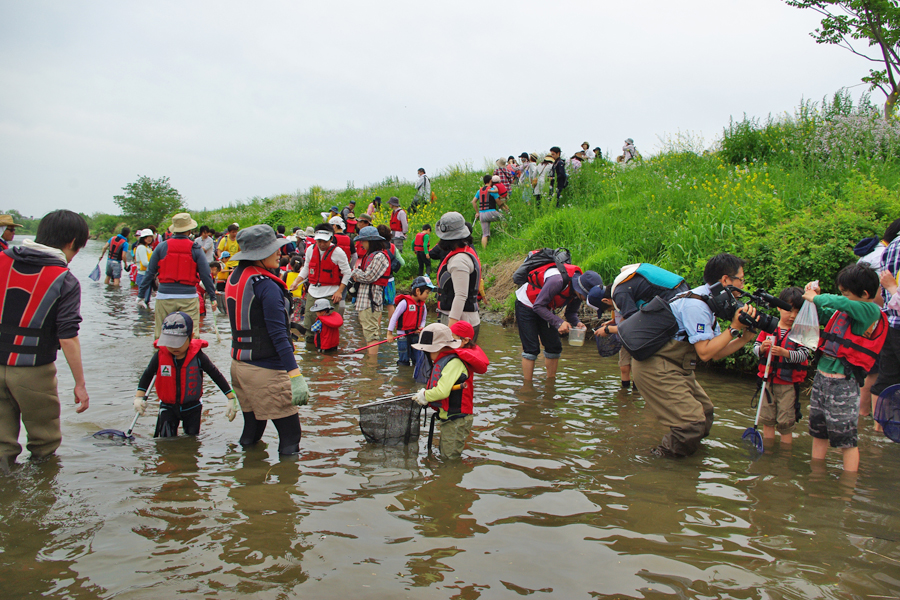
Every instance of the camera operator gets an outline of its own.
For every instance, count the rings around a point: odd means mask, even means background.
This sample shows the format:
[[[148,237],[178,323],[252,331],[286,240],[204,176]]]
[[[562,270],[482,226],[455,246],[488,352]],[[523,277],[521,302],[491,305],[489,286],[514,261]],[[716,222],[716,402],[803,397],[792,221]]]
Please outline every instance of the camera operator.
[[[714,407],[707,394],[696,380],[694,372],[698,358],[704,361],[722,359],[754,340],[755,336],[739,318],[744,313],[753,321],[756,317],[756,309],[748,304],[737,309],[728,330],[720,331],[715,315],[704,297],[710,296],[710,287],[717,283],[740,289],[744,287],[743,260],[731,254],[721,253],[707,261],[703,276],[705,284],[671,302],[670,307],[678,325],[678,332],[659,351],[642,361],[634,360],[632,364],[632,374],[637,387],[662,424],[670,428],[659,446],[650,451],[655,455],[669,457],[690,456],[698,450],[701,439],[708,435],[712,427]]]

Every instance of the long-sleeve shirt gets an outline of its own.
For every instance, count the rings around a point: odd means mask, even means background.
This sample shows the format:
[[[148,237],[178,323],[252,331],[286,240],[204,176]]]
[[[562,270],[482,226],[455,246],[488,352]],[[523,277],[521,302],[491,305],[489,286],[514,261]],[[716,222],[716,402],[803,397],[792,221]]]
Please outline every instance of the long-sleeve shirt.
[[[425,175],[420,175],[417,181],[416,186],[416,196],[425,200],[430,201],[431,195],[431,186],[429,178]]]
[[[200,350],[197,355],[202,371],[209,375],[222,392],[226,395],[233,390],[227,380],[204,352]],[[159,364],[159,353],[155,352],[139,381],[137,389],[140,391],[147,392],[151,382],[158,370]],[[181,392],[180,388],[181,380],[180,373],[186,357],[180,359],[173,357],[175,365],[175,377],[177,397]]]
[[[400,320],[408,307],[408,303],[406,299],[402,299],[396,306],[388,325],[388,331],[393,332],[396,328]],[[427,307],[423,304],[421,312],[421,317],[417,329],[421,329],[425,326],[427,315]],[[407,333],[403,330],[397,330],[397,333]]]
[[[289,337],[289,333],[285,319],[285,298],[283,290],[279,284],[266,277],[260,277],[252,282],[254,293],[261,303],[265,322],[266,329],[277,353],[277,356],[257,361],[247,361],[252,365],[273,370],[281,370],[290,371],[298,368]]]
[[[467,372],[465,364],[460,358],[454,358],[447,362],[441,371],[441,375],[435,387],[425,390],[425,398],[429,403],[439,401],[450,396],[453,387],[461,375]]]
[[[820,323],[825,324],[836,311],[845,312],[850,319],[850,330],[856,335],[862,336],[879,320],[881,308],[873,302],[855,301],[840,295],[828,294],[820,294],[814,297],[814,302],[817,308]],[[823,354],[818,362],[818,370],[827,374],[844,374],[849,376],[839,359]]]
[[[137,264],[139,273],[145,273],[149,265],[149,261],[151,256],[151,251],[148,245],[140,244],[135,248],[134,255],[134,259]]]
[[[310,285],[308,292],[315,298],[322,298],[331,297],[342,285],[346,286],[349,282],[352,270],[345,252],[337,246],[331,254],[331,259],[338,267],[342,276],[340,285]],[[313,244],[306,250],[304,263],[300,271],[299,278],[302,280],[307,280],[309,275],[309,266],[311,263],[314,252],[318,252],[320,261],[326,253],[319,250],[317,245]]]
[[[385,252],[379,251],[373,255],[366,269],[356,268],[351,274],[351,278],[360,283],[357,295],[356,306],[357,313],[369,309],[378,312],[383,311],[383,286],[378,286],[373,283],[381,278],[390,265],[390,261]]]
[[[476,311],[465,311],[465,304],[468,296],[470,277],[475,268],[471,257],[459,253],[447,260],[447,270],[450,275],[454,291],[454,295],[448,314],[449,319],[465,321],[475,326],[480,324],[480,316],[476,305]]]
[[[799,346],[798,350],[793,350],[789,351],[789,355],[783,359],[783,362],[790,363],[801,363],[813,359],[813,352],[804,346]],[[752,351],[754,355],[758,358],[760,357],[760,349],[763,341],[759,338],[754,344]],[[785,339],[790,330],[779,327],[779,337]],[[766,334],[760,334],[761,339]]]
[[[881,270],[889,270],[896,278],[900,273],[900,236],[887,246],[881,257]],[[900,310],[888,308],[892,295],[882,287],[882,295],[885,307],[884,311],[888,319],[890,326],[894,328],[900,328]]]
[[[549,323],[557,330],[565,321],[549,309],[550,302],[566,288],[565,283],[558,270],[550,267],[545,273],[543,285],[533,304],[527,297],[526,291],[528,284],[524,284],[516,292],[517,299],[524,304],[531,307],[537,315]],[[582,301],[573,293],[572,297],[566,305],[564,315],[566,320],[573,326],[577,326],[579,322],[578,311]]]
[[[191,250],[192,258],[196,262],[197,272],[200,280],[212,301],[216,302],[215,285],[211,276],[209,264],[201,247],[195,242]],[[146,273],[139,289],[139,297],[144,298],[159,270],[159,262],[167,256],[168,246],[168,240],[159,244],[152,253]],[[173,282],[159,283],[158,298],[188,298],[195,297],[197,293],[195,286]],[[188,239],[187,234],[177,234],[170,239]]]
[[[409,228],[408,223],[407,215],[406,211],[401,208],[398,208],[394,211],[393,211],[400,222],[401,226],[401,230],[399,231],[392,230],[391,232],[393,237],[399,237],[405,239]]]

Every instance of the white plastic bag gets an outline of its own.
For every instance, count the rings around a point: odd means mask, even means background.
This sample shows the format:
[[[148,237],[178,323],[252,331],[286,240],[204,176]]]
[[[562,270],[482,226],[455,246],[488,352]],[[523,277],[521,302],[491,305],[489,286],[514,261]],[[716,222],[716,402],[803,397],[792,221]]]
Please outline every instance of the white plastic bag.
[[[817,309],[813,302],[805,301],[798,313],[787,339],[804,346],[813,351],[817,350],[820,335]]]

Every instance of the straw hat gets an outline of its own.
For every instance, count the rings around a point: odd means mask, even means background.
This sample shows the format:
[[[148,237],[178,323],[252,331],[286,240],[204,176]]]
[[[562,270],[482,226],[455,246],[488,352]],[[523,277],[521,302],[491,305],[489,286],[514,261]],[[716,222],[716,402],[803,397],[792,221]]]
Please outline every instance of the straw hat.
[[[0,215],[0,227],[21,227],[24,225],[14,223],[13,219],[9,214]]]
[[[269,257],[280,248],[291,242],[285,238],[278,238],[270,225],[260,224],[243,229],[237,233],[236,240],[241,250],[232,257],[232,261],[249,260],[261,260]]]
[[[461,341],[454,339],[450,327],[440,323],[434,323],[425,327],[419,334],[419,343],[411,345],[415,349],[427,352],[435,352],[441,350],[446,347],[453,348],[457,348],[461,345]]]
[[[172,223],[168,229],[173,233],[182,233],[195,229],[199,226],[196,221],[192,219],[190,213],[178,213],[172,217]]]

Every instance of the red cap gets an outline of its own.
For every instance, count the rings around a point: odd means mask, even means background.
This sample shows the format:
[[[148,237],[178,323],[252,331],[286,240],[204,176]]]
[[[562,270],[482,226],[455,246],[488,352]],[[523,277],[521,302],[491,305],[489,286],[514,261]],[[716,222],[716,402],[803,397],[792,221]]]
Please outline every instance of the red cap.
[[[450,327],[452,333],[462,338],[473,339],[475,334],[473,326],[469,323],[464,321],[459,321]]]

